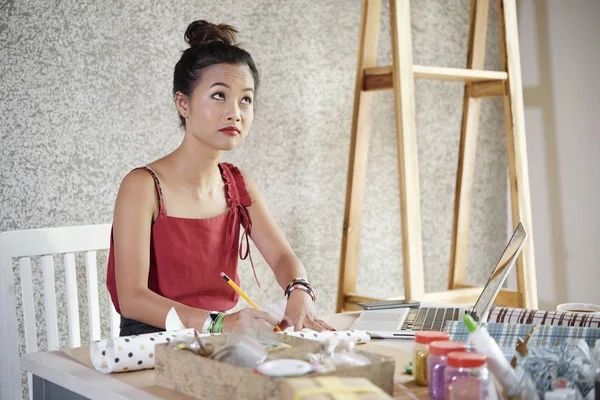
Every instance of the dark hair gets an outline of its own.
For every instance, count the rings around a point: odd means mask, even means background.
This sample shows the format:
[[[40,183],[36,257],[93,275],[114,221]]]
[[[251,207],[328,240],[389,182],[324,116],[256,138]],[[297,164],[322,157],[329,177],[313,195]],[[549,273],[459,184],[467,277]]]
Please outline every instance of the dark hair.
[[[237,42],[237,30],[232,26],[225,24],[218,25],[202,20],[192,22],[187,28],[184,37],[190,47],[184,51],[174,70],[173,95],[175,95],[178,91],[188,96],[192,93],[201,77],[201,70],[211,65],[223,63],[242,65],[247,65],[250,69],[254,79],[255,93],[258,88],[260,79],[258,71],[250,54],[239,46]],[[185,128],[185,118],[180,115],[181,125]]]

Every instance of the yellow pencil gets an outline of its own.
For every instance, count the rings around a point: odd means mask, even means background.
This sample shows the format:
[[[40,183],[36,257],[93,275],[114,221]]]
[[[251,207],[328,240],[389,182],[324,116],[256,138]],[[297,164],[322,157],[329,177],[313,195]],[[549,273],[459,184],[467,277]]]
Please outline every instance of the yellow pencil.
[[[221,277],[223,277],[228,284],[240,295],[255,309],[260,311],[261,310],[259,306],[251,299],[249,297],[240,287],[223,272],[220,273]],[[277,324],[275,327],[276,332],[277,331],[281,331],[281,330]]]

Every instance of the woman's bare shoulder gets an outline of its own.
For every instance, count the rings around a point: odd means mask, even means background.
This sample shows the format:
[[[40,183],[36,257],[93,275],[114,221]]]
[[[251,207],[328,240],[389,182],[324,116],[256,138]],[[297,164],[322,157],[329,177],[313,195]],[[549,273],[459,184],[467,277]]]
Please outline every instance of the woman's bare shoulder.
[[[142,168],[138,168],[131,171],[125,176],[121,182],[117,198],[116,207],[124,207],[131,210],[131,207],[152,210],[155,215],[158,208],[157,207],[157,198],[154,179],[152,175],[146,170]]]
[[[142,191],[154,188],[154,179],[150,173],[143,168],[136,168],[125,175],[121,182],[121,190],[125,189],[125,190],[129,191],[142,190]]]

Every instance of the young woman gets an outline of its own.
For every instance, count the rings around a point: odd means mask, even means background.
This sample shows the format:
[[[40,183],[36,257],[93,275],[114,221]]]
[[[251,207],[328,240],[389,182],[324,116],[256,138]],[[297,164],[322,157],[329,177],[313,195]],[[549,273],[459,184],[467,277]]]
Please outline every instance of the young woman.
[[[314,292],[307,280],[304,266],[294,253],[270,213],[255,183],[247,173],[230,164],[219,162],[221,153],[236,148],[247,137],[254,118],[254,102],[259,84],[259,74],[250,54],[236,44],[236,29],[227,25],[216,25],[203,21],[194,21],[185,31],[185,40],[189,45],[175,66],[173,91],[174,99],[185,133],[182,143],[175,151],[156,161],[130,172],[122,181],[116,201],[106,283],[114,305],[121,316],[121,336],[163,331],[167,313],[174,306],[185,325],[206,332],[230,332],[242,318],[252,325],[272,329],[277,323],[283,330],[292,324],[297,331],[305,327],[321,331],[332,328],[317,318],[314,306]],[[269,313],[246,308],[234,313],[224,313],[237,304],[238,295],[219,275],[224,272],[239,285],[238,255],[244,259],[249,256],[249,236],[271,268],[287,299],[284,321],[278,321]]]

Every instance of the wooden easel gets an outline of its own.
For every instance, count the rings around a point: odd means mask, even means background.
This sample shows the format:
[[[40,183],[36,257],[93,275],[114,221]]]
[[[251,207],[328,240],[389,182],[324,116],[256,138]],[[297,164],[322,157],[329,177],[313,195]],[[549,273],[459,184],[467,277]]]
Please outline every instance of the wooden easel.
[[[537,308],[537,294],[534,261],[524,115],[515,0],[497,0],[502,71],[483,71],[485,53],[489,0],[471,0],[467,68],[463,69],[413,65],[410,12],[410,0],[390,0],[393,64],[387,67],[377,67],[376,59],[381,11],[381,0],[363,0],[361,17],[360,38],[352,128],[337,304],[336,312],[357,309],[356,302],[380,300],[356,294],[360,235],[369,143],[372,91],[393,89],[395,101],[402,230],[403,270],[405,294],[402,298],[449,303],[474,302],[482,290],[465,284],[471,193],[473,185],[480,104],[482,97],[503,97],[513,221],[514,226],[521,222],[527,231],[529,238],[517,263],[517,291],[501,290],[496,300],[497,304],[530,308]],[[425,293],[424,285],[421,231],[420,192],[419,188],[415,118],[414,79],[461,81],[465,84],[457,179],[448,291],[437,293]]]

